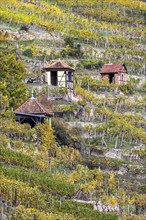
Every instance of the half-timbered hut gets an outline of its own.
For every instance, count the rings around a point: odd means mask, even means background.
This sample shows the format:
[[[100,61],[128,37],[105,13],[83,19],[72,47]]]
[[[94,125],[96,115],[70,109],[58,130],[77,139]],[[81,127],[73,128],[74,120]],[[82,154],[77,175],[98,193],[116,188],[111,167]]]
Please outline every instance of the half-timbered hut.
[[[124,82],[126,83],[128,80],[128,74],[127,69],[125,65],[126,64],[104,64],[102,68],[100,69],[100,73],[102,77],[103,78],[108,80],[110,84],[111,83],[117,83],[119,85]]]
[[[73,95],[73,89],[74,73],[75,69],[74,69],[68,65],[63,61],[59,60],[56,61],[50,65],[46,65],[43,69],[43,72],[45,72],[45,82],[47,82],[48,86],[57,86],[63,88],[65,88],[65,86],[68,90],[68,95],[71,96]]]

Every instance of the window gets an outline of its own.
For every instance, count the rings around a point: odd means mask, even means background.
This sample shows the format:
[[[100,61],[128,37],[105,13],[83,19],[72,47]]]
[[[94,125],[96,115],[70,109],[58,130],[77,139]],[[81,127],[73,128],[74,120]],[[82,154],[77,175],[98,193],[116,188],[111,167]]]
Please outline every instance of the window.
[[[124,81],[123,75],[122,73],[120,78],[122,78],[119,80]]]

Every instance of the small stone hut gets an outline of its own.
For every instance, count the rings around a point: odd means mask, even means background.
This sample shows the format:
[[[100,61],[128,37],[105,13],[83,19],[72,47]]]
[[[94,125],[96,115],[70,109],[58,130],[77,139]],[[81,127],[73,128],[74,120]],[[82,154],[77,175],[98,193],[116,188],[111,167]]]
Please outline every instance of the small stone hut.
[[[124,82],[126,83],[128,80],[128,74],[127,69],[125,65],[126,64],[104,64],[102,68],[100,69],[100,73],[102,77],[102,78],[110,80],[109,81],[109,83],[117,83],[119,85]]]

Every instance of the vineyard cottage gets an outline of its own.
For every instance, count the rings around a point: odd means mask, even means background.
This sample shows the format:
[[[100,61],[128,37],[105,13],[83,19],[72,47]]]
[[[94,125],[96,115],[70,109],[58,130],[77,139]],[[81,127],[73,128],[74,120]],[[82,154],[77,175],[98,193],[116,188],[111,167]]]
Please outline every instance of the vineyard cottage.
[[[109,83],[117,83],[119,86],[120,84],[125,82],[125,84],[128,80],[128,76],[127,69],[125,65],[126,64],[104,64],[102,68],[100,69],[100,73],[103,79],[108,79],[109,81]]]
[[[57,61],[56,61],[50,65],[46,65],[43,70],[44,73],[45,71],[45,82],[47,82],[48,86],[57,86],[63,88],[65,88],[65,86],[68,90],[68,94],[70,98],[73,96],[73,90],[74,72],[75,70],[64,62],[60,60],[59,60]]]
[[[29,123],[31,127],[34,127],[36,124],[41,123],[43,122],[46,117],[49,121],[50,126],[51,124],[51,117],[53,117],[53,114],[46,109],[37,99],[32,96],[31,98],[30,98],[15,110],[16,118],[16,120],[20,122],[21,124],[25,123]]]

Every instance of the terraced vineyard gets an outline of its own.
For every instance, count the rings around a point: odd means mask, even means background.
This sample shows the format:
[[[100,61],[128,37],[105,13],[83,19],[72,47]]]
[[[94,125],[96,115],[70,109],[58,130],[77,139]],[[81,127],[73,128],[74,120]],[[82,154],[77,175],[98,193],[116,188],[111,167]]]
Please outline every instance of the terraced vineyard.
[[[58,0],[42,0],[38,1],[32,0],[1,0],[0,5],[0,125],[0,219],[21,220],[35,219],[40,220],[55,220],[59,219],[78,220],[144,220],[146,207],[145,162],[146,125],[145,106],[146,99],[145,94],[146,89],[145,74],[146,42],[145,38],[146,30],[146,5],[145,1],[123,0]],[[47,89],[46,85],[41,83],[25,83],[42,76],[42,68],[46,62],[51,62],[59,58],[64,59],[71,66],[75,68],[74,101],[70,102],[63,100],[48,100]],[[14,110],[30,97],[32,87],[34,92],[34,96],[49,110],[62,113],[63,117],[53,118],[51,128],[47,121],[32,128],[27,124],[20,124],[15,121]],[[100,78],[99,69],[106,63],[124,63],[128,69],[129,79],[128,83],[118,86]],[[58,97],[64,96],[64,91],[58,90]]]
[[[50,2],[41,1],[37,2],[29,1],[26,2],[13,0],[9,1],[1,1],[1,21],[7,22],[9,26],[14,25],[18,30],[21,25],[29,25],[30,27],[40,27],[50,33],[57,35],[59,39],[68,36],[72,38],[76,43],[81,45],[83,52],[82,54],[75,53],[73,48],[66,48],[63,52],[62,50],[58,51],[56,47],[65,47],[62,45],[56,45],[54,48],[54,56],[65,57],[74,57],[78,59],[95,59],[98,61],[107,62],[107,60],[114,63],[118,60],[119,63],[124,63],[127,65],[129,73],[136,75],[143,75],[145,71],[145,35],[146,31],[145,26],[145,13],[146,7],[144,2],[140,1],[115,1],[90,1],[90,3],[83,1],[56,1]],[[36,41],[35,37],[33,44],[38,46],[38,55],[42,52],[39,42]],[[44,54],[51,44],[48,44],[46,48],[43,48]],[[21,45],[21,38],[18,37],[19,41]],[[29,43],[28,48],[30,48]]]

